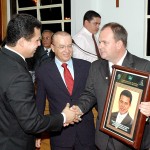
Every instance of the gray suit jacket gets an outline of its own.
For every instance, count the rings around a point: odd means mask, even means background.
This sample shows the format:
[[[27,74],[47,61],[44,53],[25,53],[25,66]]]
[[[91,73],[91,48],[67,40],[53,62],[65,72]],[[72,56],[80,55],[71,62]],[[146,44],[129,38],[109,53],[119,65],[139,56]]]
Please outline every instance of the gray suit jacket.
[[[98,116],[96,126],[96,134],[95,136],[96,144],[99,149],[106,150],[106,149],[108,142],[109,136],[99,130],[101,120],[106,97],[109,84],[109,78],[110,74],[109,72],[108,61],[104,60],[98,60],[94,62],[93,62],[90,69],[89,75],[87,80],[86,87],[84,92],[80,98],[78,105],[84,113],[88,111],[95,103],[97,103],[98,109]],[[145,71],[150,72],[150,62],[146,60],[133,55],[128,52],[123,62],[123,66],[125,66],[127,67]],[[144,133],[143,138],[141,149],[143,149],[149,147],[150,147],[150,125],[148,124],[146,124]],[[115,139],[113,139],[114,147],[115,145],[115,150],[130,150],[130,147]]]

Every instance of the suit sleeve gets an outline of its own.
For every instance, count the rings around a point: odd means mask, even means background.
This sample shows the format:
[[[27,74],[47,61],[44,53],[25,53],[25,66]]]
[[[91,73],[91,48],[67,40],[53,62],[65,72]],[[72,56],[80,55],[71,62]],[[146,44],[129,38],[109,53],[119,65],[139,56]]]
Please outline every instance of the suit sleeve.
[[[46,130],[54,131],[61,130],[63,123],[63,116],[60,114],[55,115],[51,116],[49,115],[45,116],[41,115],[38,113],[35,101],[34,94],[34,90],[32,81],[30,77],[26,72],[24,73],[19,73],[17,72],[12,78],[11,82],[7,90],[7,94],[6,92],[8,102],[10,106],[11,110],[10,110],[13,115],[20,125],[25,132],[30,133],[38,133],[42,132]]]
[[[89,111],[96,103],[96,100],[94,88],[94,82],[93,77],[94,79],[94,73],[93,75],[94,71],[92,65],[91,65],[88,77],[86,83],[85,89],[83,93],[82,92],[80,99],[79,97],[79,101],[77,105],[79,106],[83,113],[85,113]]]
[[[41,77],[40,79],[39,72],[36,72],[36,83],[37,87],[36,92],[36,102],[38,110],[39,113],[44,114],[45,107],[46,103],[46,91],[43,85],[43,82],[41,81],[42,79]]]

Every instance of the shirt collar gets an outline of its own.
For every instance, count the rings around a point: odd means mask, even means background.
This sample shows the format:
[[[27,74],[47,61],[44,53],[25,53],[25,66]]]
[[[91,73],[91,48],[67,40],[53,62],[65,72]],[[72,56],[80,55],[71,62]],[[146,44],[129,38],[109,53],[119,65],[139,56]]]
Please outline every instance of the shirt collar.
[[[120,112],[118,112],[118,116],[122,118],[125,118],[127,116],[128,112],[127,112],[124,114],[120,114]]]
[[[84,26],[83,28],[84,32],[85,32],[90,36],[92,37],[92,33],[88,31]]]
[[[21,57],[22,57],[25,62],[25,57],[16,51],[12,49],[6,45],[5,44],[5,48],[17,54]]]
[[[118,62],[116,65],[122,66],[122,64],[124,60],[124,58],[125,58],[127,54],[127,49],[125,53],[123,56]],[[115,65],[113,63],[109,61],[109,65],[110,73],[112,72],[112,65]]]
[[[66,62],[61,62],[56,56],[55,58],[55,62],[57,65],[58,63],[60,67],[63,63],[65,63],[69,66],[72,66],[72,59],[70,59],[70,60]]]
[[[46,48],[44,47],[45,52],[47,49],[48,51],[49,53],[51,49],[52,48]]]

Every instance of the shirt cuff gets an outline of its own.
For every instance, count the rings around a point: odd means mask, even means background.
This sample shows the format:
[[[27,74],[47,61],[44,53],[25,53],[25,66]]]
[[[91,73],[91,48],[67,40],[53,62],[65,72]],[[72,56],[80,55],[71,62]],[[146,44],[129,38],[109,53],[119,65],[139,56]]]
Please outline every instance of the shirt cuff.
[[[62,112],[61,114],[62,114],[64,119],[63,123],[67,122],[66,121],[66,117],[65,113]]]

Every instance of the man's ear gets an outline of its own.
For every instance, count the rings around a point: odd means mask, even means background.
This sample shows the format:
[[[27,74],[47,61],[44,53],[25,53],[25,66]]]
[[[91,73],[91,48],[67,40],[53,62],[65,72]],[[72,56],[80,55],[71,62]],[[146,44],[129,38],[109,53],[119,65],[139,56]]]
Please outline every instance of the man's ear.
[[[54,45],[52,44],[51,43],[51,48],[54,53],[55,53],[54,49]]]
[[[84,21],[84,26],[87,26],[89,23],[89,21],[87,20]]]
[[[118,40],[116,44],[117,48],[117,49],[121,49],[122,45],[123,47],[123,43],[120,39],[119,42]]]
[[[24,47],[24,45],[25,39],[22,37],[17,41],[20,46],[20,47]]]

